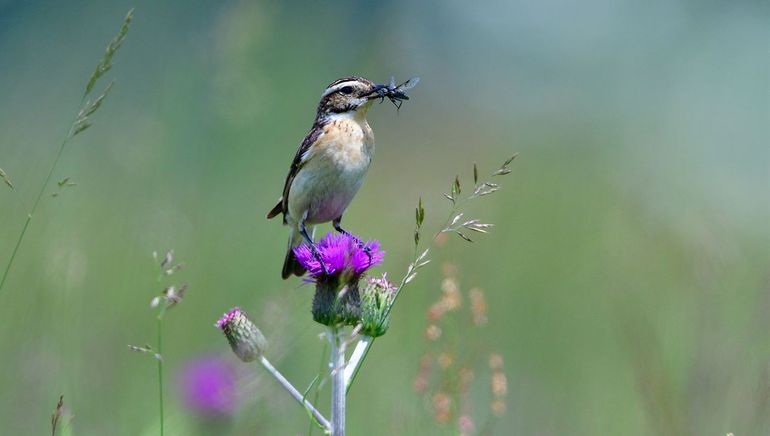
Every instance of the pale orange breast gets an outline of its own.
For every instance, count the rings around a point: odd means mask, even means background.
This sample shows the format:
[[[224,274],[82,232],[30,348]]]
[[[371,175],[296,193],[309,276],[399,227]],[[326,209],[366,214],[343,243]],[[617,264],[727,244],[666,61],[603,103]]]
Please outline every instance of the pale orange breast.
[[[363,166],[368,167],[374,150],[374,140],[371,128],[365,120],[360,121],[353,118],[335,119],[324,127],[324,134],[319,140],[319,152],[339,165],[345,167],[349,166],[354,167]]]
[[[318,223],[330,221],[342,215],[362,184],[370,164],[374,150],[374,140],[371,129],[365,119],[359,120],[351,116],[340,116],[328,123],[306,158],[304,164],[292,183],[289,195],[289,213],[293,216],[300,216],[307,210],[307,223]]]

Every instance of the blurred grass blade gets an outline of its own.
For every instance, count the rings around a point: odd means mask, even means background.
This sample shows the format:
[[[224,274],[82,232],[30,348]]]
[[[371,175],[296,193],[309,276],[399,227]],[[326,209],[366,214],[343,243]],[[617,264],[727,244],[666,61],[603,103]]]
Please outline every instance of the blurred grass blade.
[[[56,436],[59,420],[63,413],[64,406],[63,399],[63,395],[60,395],[58,402],[54,411],[51,416],[51,432],[52,436]]]
[[[11,181],[9,177],[5,171],[1,168],[0,169],[0,178],[2,178],[5,184],[12,189],[14,189],[14,186]]]

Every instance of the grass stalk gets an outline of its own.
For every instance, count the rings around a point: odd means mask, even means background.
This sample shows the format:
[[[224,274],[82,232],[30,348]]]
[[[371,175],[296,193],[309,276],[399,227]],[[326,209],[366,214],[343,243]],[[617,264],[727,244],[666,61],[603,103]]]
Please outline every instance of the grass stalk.
[[[29,211],[24,225],[18,237],[10,258],[6,264],[0,284],[0,291],[2,291],[11,268],[17,255],[19,249],[29,227],[32,218],[35,214],[45,191],[50,181],[61,158],[67,142],[72,138],[75,124],[74,120],[65,138],[59,146],[57,154],[41,187],[35,199],[32,207]],[[84,95],[80,102],[79,107],[82,107],[86,97]]]
[[[163,436],[164,432],[164,390],[163,373],[162,328],[162,312],[157,318],[157,352],[161,357],[157,359],[158,373],[159,416],[160,430],[160,435]]]
[[[416,276],[418,269],[429,262],[426,258],[430,250],[440,235],[457,229],[452,227],[462,214],[458,215],[458,211],[469,201],[492,193],[499,189],[498,185],[478,180],[478,169],[474,163],[474,191],[466,197],[460,197],[461,190],[459,176],[455,178],[451,191],[451,195],[444,194],[452,203],[452,207],[441,229],[434,234],[427,248],[419,255],[420,239],[420,232],[424,217],[422,199],[419,200],[417,211],[417,225],[415,231],[415,239],[413,257],[406,272],[396,289],[394,297],[386,312],[388,317],[404,287]],[[362,346],[364,347],[359,359],[354,365],[348,378],[346,389],[347,394],[355,379],[374,342],[374,337]],[[510,173],[509,165],[518,155],[514,155],[505,161],[499,169],[491,174],[490,178]],[[486,234],[484,228],[475,230]],[[460,234],[463,239],[470,242],[469,238]]]

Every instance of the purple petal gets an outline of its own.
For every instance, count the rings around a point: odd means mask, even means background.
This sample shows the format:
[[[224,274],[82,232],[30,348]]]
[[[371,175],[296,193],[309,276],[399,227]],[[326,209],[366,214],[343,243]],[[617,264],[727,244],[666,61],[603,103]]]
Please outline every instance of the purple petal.
[[[384,256],[384,252],[379,249],[379,242],[375,240],[368,241],[365,246],[369,251],[369,255],[359,244],[357,238],[353,236],[329,232],[317,244],[318,251],[325,264],[327,271],[323,271],[320,263],[313,254],[312,249],[306,243],[294,248],[294,254],[302,266],[309,271],[311,276],[317,278],[327,275],[331,277],[341,274],[345,271],[350,271],[357,275],[361,274],[371,267],[380,264]]]
[[[351,267],[355,274],[359,275],[372,267],[380,264],[384,257],[384,252],[379,249],[379,242],[375,240],[370,240],[365,243],[363,248],[359,247],[355,243],[355,248],[352,253],[350,262]]]
[[[240,312],[242,310],[238,307],[234,307],[223,315],[216,323],[216,327],[221,329],[236,316],[236,314]]]

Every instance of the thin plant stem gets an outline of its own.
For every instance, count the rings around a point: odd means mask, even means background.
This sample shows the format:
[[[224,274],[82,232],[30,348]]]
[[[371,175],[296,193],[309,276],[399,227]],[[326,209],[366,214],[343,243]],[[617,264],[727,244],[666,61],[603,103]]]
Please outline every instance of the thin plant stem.
[[[164,432],[164,412],[163,407],[164,403],[163,392],[163,369],[162,334],[162,313],[157,316],[157,352],[161,357],[157,359],[158,369],[159,403],[160,432],[160,435],[163,436]]]
[[[304,397],[277,369],[263,356],[259,356],[259,361],[262,365],[281,385],[285,389],[291,394],[291,396],[307,409],[312,415],[318,423],[321,426],[326,430],[332,429],[332,426],[326,418],[308,401]]]
[[[324,371],[325,362],[325,358],[328,347],[325,343],[322,350],[317,378],[320,378]],[[317,404],[320,391],[324,381],[322,378],[315,386],[314,396],[312,404]],[[313,426],[312,428],[312,421],[309,423],[308,434],[309,436],[312,435]]]
[[[2,291],[10,270],[29,226],[32,218],[36,212],[45,191],[51,179],[60,160],[67,143],[73,136],[75,122],[74,120],[65,138],[59,146],[57,154],[41,187],[35,199],[32,207],[28,214],[24,225],[18,237],[10,258],[7,263],[0,283],[0,291]],[[81,99],[79,107],[82,107],[85,100],[85,94]]]
[[[412,269],[417,261],[418,257],[419,248],[418,244],[415,243],[413,255],[409,270],[404,276],[396,289],[393,301],[387,309],[386,315],[389,315],[399,296],[402,290],[407,283],[408,278],[414,270]],[[445,232],[454,216],[460,208],[459,206],[467,202],[471,198],[468,197],[453,203],[453,206],[448,215],[441,229],[434,234],[425,252],[427,252],[435,242],[439,236],[441,234]]]
[[[329,363],[331,370],[332,385],[331,390],[331,436],[344,436],[345,430],[346,396],[344,368],[345,370],[345,357],[342,345],[341,328],[334,326],[328,328],[327,333],[331,348]]]
[[[348,393],[354,381],[357,376],[364,361],[368,355],[375,338],[371,338],[362,346],[364,347],[359,359],[352,368],[346,368],[346,373],[350,372],[346,377],[346,394]],[[404,276],[396,289],[393,301],[387,309],[386,316],[389,316],[390,312],[403,288],[406,285],[407,279],[413,272],[414,265],[418,257],[418,246],[415,245],[413,257],[408,270]],[[438,234],[438,232],[431,242],[435,241]],[[357,351],[361,341],[353,352]]]
[[[457,201],[453,201],[452,207],[441,229],[435,233],[429,243],[427,249],[419,256],[419,244],[415,242],[413,256],[407,271],[396,289],[392,303],[388,307],[386,311],[386,316],[389,316],[392,309],[407,282],[408,278],[414,273],[417,268],[416,264],[419,258],[423,258],[431,247],[436,241],[439,235],[447,231],[453,218],[462,205],[466,204],[470,200],[478,197],[475,193],[465,197],[461,198]],[[364,344],[360,359],[355,364],[352,368],[346,368],[346,372],[351,372],[347,378],[346,394],[349,391],[356,377],[374,342],[375,338],[371,338],[371,340]],[[478,188],[479,183],[475,184]],[[356,351],[359,349],[357,345]]]

